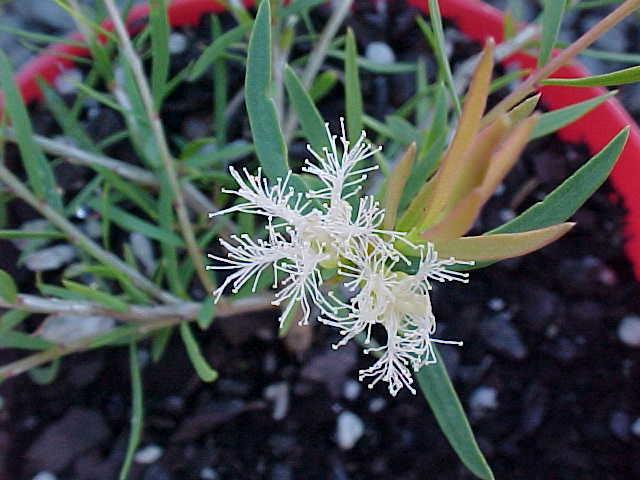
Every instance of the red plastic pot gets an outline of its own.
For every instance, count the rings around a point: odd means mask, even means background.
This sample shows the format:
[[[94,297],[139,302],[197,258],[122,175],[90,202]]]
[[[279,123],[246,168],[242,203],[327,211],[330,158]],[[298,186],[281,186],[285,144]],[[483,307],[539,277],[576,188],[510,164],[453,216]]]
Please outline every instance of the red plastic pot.
[[[558,133],[561,139],[574,143],[585,143],[593,154],[599,151],[625,126],[631,125],[629,140],[611,176],[612,185],[622,199],[627,211],[625,230],[626,237],[625,252],[632,262],[636,278],[640,280],[640,184],[637,180],[640,176],[640,130],[635,122],[616,99],[611,99]],[[460,30],[472,39],[482,43],[489,36],[500,42],[503,37],[503,16],[501,12],[480,0],[438,0],[442,16],[456,24]],[[70,56],[89,56],[89,51],[85,48],[75,45],[60,44],[51,46],[21,69],[16,78],[18,86],[26,102],[35,101],[42,96],[35,80],[40,77],[50,82],[73,65]],[[213,0],[172,0],[168,10],[169,21],[173,27],[196,25],[204,14],[222,12],[225,8]],[[554,110],[601,95],[605,89],[597,88],[548,87],[540,87],[541,101],[547,109]],[[139,5],[131,9],[128,19],[128,25],[133,34],[145,25],[149,10],[147,5]],[[557,70],[554,76],[568,78],[590,76],[589,72],[577,62]],[[518,53],[504,60],[503,64],[531,68],[535,67],[536,59],[529,55]],[[408,0],[409,4],[427,13],[427,2],[423,0]],[[112,29],[112,23],[107,21],[102,25],[108,30]],[[82,40],[77,32],[69,38],[76,40]],[[249,0],[245,4],[255,3]]]

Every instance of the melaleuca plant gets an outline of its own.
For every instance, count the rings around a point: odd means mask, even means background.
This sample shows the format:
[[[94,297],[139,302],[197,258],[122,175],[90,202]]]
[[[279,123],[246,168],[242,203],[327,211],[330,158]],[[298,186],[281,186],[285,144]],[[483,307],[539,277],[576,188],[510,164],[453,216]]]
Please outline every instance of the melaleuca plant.
[[[545,1],[541,31],[526,31],[496,46],[489,40],[481,53],[459,67],[474,72],[456,84],[448,63],[437,1],[429,0],[431,24],[415,19],[438,63],[437,80],[429,84],[424,60],[381,66],[359,56],[353,31],[339,32],[353,2],[337,2],[322,32],[298,30],[318,2],[260,2],[255,16],[239,2],[225,2],[236,24],[223,34],[221,20],[212,16],[213,41],[182,71],[170,72],[170,30],[166,0],[152,0],[148,27],[133,40],[113,0],[102,0],[112,23],[101,26],[78,1],[59,1],[77,21],[92,57],[87,63],[90,73],[78,86],[76,103],[69,107],[51,86],[41,83],[45,105],[65,138],[46,138],[35,134],[28,111],[14,81],[9,60],[0,51],[0,84],[4,111],[0,133],[0,224],[0,239],[15,241],[23,250],[15,265],[28,264],[29,276],[20,285],[5,271],[0,272],[0,347],[29,353],[0,367],[0,381],[28,372],[39,384],[54,381],[63,357],[104,346],[128,346],[133,398],[131,434],[120,478],[126,479],[142,434],[143,386],[139,346],[148,347],[153,361],[162,357],[175,328],[201,381],[214,382],[219,376],[201,350],[192,326],[207,330],[213,321],[277,309],[280,336],[286,336],[296,321],[306,328],[334,328],[335,349],[356,341],[372,361],[358,376],[371,387],[383,384],[394,397],[402,390],[423,394],[447,438],[465,465],[480,478],[494,478],[477,444],[438,351],[438,344],[462,345],[473,338],[441,338],[431,303],[432,289],[448,282],[469,282],[475,268],[536,251],[572,229],[571,216],[606,179],[627,140],[626,128],[545,198],[501,226],[479,235],[474,229],[482,209],[514,166],[528,142],[562,128],[604,102],[613,92],[553,112],[537,113],[536,86],[545,83],[574,85],[576,80],[546,78],[639,6],[640,0],[627,0],[572,44],[552,57],[565,2]],[[164,126],[162,104],[181,85],[202,81],[211,72],[215,136],[188,141]],[[416,95],[384,120],[366,116],[359,72],[364,67],[386,74],[416,72]],[[85,99],[119,117],[124,128],[108,138],[92,139],[79,118]],[[524,47],[538,50],[538,69],[496,74],[493,59]],[[87,168],[86,185],[72,195],[58,184],[53,165],[70,163]],[[344,84],[344,118],[331,118],[327,125],[315,105]],[[4,204],[18,200],[29,206],[39,217],[28,225],[5,225]],[[602,86],[637,80],[637,68],[579,81]],[[229,92],[226,66],[233,61],[245,69],[244,90]],[[250,129],[240,120],[244,137],[231,143],[227,117],[240,116],[243,97]],[[302,139],[309,144],[306,161],[298,166],[286,147]],[[489,110],[486,101],[496,85],[491,81],[514,88]],[[4,162],[5,141],[18,145],[17,170]],[[108,157],[108,147],[127,141],[127,160]],[[292,58],[299,42],[311,44],[309,54]]]

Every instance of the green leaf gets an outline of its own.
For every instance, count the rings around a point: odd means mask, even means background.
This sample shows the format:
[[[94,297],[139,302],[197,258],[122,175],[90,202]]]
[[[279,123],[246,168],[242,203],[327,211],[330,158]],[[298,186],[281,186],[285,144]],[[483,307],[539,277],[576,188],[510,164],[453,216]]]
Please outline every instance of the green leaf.
[[[510,221],[487,233],[517,233],[546,227],[563,222],[570,218],[587,199],[602,185],[609,175],[625,144],[629,134],[629,126],[619,132],[603,149],[588,161],[541,201],[537,203]]]
[[[53,346],[53,344],[39,337],[16,331],[6,331],[0,337],[0,348],[11,348],[29,350],[44,350]]]
[[[245,82],[245,95],[247,112],[256,150],[257,156],[266,176],[273,181],[279,177],[285,178],[288,171],[287,150],[280,126],[275,104],[271,95],[271,67],[272,63],[271,54],[271,18],[269,1],[262,1],[259,6],[249,42]]]
[[[136,216],[132,215],[121,209],[112,205],[106,210],[99,200],[94,198],[87,203],[94,209],[100,212],[102,216],[108,219],[125,230],[132,232],[138,232],[150,238],[178,247],[183,247],[183,240],[174,232],[165,230],[155,225],[145,221]]]
[[[317,152],[322,152],[322,148],[329,145],[329,141],[326,131],[325,124],[317,108],[305,88],[300,79],[291,67],[286,65],[284,75],[284,82],[291,102],[299,118],[302,129],[312,148]]]
[[[206,148],[199,149],[200,151],[185,156],[184,164],[188,167],[198,170],[224,165],[247,156],[254,151],[253,145],[247,142],[239,140],[225,145],[218,149],[213,150]]]
[[[546,64],[550,56],[559,32],[566,4],[565,0],[544,0],[541,21],[542,32],[541,33],[540,47],[537,64],[539,68]]]
[[[62,212],[62,200],[60,194],[57,190],[52,168],[42,151],[33,140],[34,133],[29,119],[26,107],[13,79],[13,71],[9,60],[4,52],[0,49],[0,86],[2,90],[6,110],[12,122],[23,164],[27,174],[29,185],[37,197],[45,201],[54,208]]]
[[[617,93],[613,91],[594,98],[571,105],[567,107],[542,114],[532,133],[531,139],[539,138],[552,133],[572,123],[598,106]]]
[[[168,345],[172,335],[173,331],[173,327],[169,326],[161,329],[154,334],[151,347],[151,357],[154,363],[157,363],[162,357]]]
[[[125,312],[129,310],[127,303],[112,295],[95,289],[87,285],[68,280],[62,280],[62,284],[70,291],[79,295],[84,298],[91,300],[104,306],[109,309],[120,312]]]
[[[59,368],[61,363],[61,358],[57,358],[48,365],[41,367],[29,369],[28,373],[33,382],[39,385],[49,385],[56,379],[59,372]]]
[[[217,37],[201,54],[191,69],[188,78],[189,81],[194,81],[201,77],[226,51],[232,45],[240,41],[251,27],[251,23],[245,23],[234,28]]]
[[[441,356],[434,344],[433,349],[437,362],[434,364],[423,366],[416,376],[422,392],[430,406],[442,431],[464,465],[479,478],[486,480],[493,480],[494,476],[478,446],[460,401],[454,389]]]
[[[309,89],[309,94],[315,103],[323,98],[331,91],[338,81],[338,74],[333,70],[327,70],[317,75]]]
[[[581,78],[550,78],[539,82],[543,85],[568,86],[575,87],[604,87],[621,85],[633,83],[640,81],[640,66],[635,66],[605,74]]]
[[[429,10],[435,50],[434,52],[444,81],[449,91],[457,112],[459,116],[462,110],[460,100],[456,92],[450,65],[446,53],[445,40],[441,15],[437,0],[429,0]],[[426,25],[420,16],[418,18],[418,25],[427,36]]]
[[[345,93],[347,136],[350,142],[355,143],[360,136],[363,129],[363,103],[359,77],[359,73],[357,61],[357,48],[355,38],[353,31],[349,29],[346,36],[344,73],[345,77]]]
[[[205,382],[214,382],[218,377],[218,372],[211,368],[204,357],[189,326],[185,321],[180,324],[180,334],[187,351],[189,358],[201,380]],[[269,2],[264,2],[260,5],[263,5]]]
[[[0,336],[5,332],[12,330],[16,326],[29,317],[30,313],[25,311],[19,310],[9,310],[0,317]]]
[[[201,330],[207,330],[215,318],[216,308],[213,295],[208,297],[208,298],[204,300],[196,318],[197,323]]]
[[[17,296],[17,287],[12,277],[4,270],[0,270],[0,297],[4,300],[9,303],[15,303]]]
[[[150,0],[149,13],[149,17],[151,41],[151,88],[154,101],[155,107],[159,109],[164,93],[165,87],[169,73],[169,63],[170,59],[169,50],[169,40],[170,28],[168,20],[166,0]]]
[[[133,462],[134,455],[139,445],[142,433],[143,427],[144,408],[143,397],[142,380],[136,343],[131,341],[129,348],[129,358],[131,382],[132,394],[131,429],[129,437],[125,459],[121,468],[119,475],[119,480],[127,480],[129,477],[129,471]]]

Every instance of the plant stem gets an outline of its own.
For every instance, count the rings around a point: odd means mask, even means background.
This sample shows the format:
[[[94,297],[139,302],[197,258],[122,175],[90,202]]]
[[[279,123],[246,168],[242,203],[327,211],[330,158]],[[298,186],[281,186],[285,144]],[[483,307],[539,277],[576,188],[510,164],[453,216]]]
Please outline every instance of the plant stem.
[[[154,103],[141,61],[134,49],[125,26],[115,5],[113,0],[103,0],[113,22],[115,30],[122,48],[122,52],[131,67],[151,128],[158,152],[165,170],[174,199],[177,217],[181,233],[199,279],[205,288],[211,292],[215,289],[215,284],[211,276],[206,272],[204,257],[197,244],[196,238],[191,224],[179,180],[176,171],[173,158],[170,152],[163,127],[158,113],[155,108]]]
[[[486,125],[496,119],[498,115],[505,113],[524,99],[534,90],[538,83],[572,60],[577,55],[630,14],[640,6],[640,0],[627,0],[586,32],[578,39],[561,52],[543,67],[536,70],[515,90],[496,105],[491,110],[483,119],[483,124]]]
[[[92,337],[79,340],[67,345],[58,345],[49,349],[26,357],[6,365],[0,368],[0,382],[23,373],[33,368],[47,363],[66,355],[90,349],[97,337]],[[146,318],[143,323],[139,324],[136,330],[137,334],[146,335],[160,329],[178,324],[183,321],[191,321],[195,319],[201,304],[189,303],[178,303],[173,307],[163,307],[158,306],[150,307],[137,306],[141,311],[145,311],[149,315],[154,315],[160,308],[164,308],[165,315],[172,308],[180,316],[163,316],[158,319],[151,316]],[[236,316],[268,311],[276,308],[271,303],[271,298],[264,296],[253,296],[231,302],[219,303],[216,309],[216,317],[221,319]],[[33,296],[19,295],[20,300],[35,301]],[[50,299],[39,299],[35,302],[41,306],[41,302],[54,301]],[[20,303],[13,308],[25,308]],[[56,301],[58,306],[61,304]]]
[[[155,175],[140,167],[103,155],[91,153],[73,146],[38,135],[33,135],[32,140],[48,154],[55,155],[70,163],[95,168],[104,168],[118,174],[120,176],[141,186],[159,189],[159,183]],[[185,200],[190,208],[201,214],[206,214],[220,210],[206,196],[189,181],[183,180],[181,186]],[[12,128],[0,128],[0,139],[16,142],[16,135]],[[227,229],[235,232],[236,226],[226,217],[220,217],[218,221],[224,222]]]
[[[329,46],[334,37],[350,11],[353,0],[343,0],[333,11],[318,41],[310,54],[309,59],[303,72],[301,80],[305,88],[309,88],[319,71],[326,57]],[[288,115],[284,130],[285,139],[288,144],[290,142],[298,122],[297,116],[293,109],[289,109]]]
[[[166,303],[175,303],[180,302],[178,298],[160,288],[153,282],[111,253],[103,249],[96,243],[84,234],[63,216],[45,202],[36,198],[17,177],[12,174],[4,165],[0,164],[0,179],[12,194],[26,202],[54,225],[65,233],[71,243],[77,246],[99,261],[106,265],[112,266],[131,279],[133,284],[150,295]]]

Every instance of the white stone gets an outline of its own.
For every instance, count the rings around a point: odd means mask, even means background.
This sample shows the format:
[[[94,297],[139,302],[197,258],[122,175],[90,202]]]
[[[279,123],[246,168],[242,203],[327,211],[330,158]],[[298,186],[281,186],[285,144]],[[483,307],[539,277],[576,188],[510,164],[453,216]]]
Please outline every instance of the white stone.
[[[280,382],[265,387],[264,394],[265,399],[272,401],[274,405],[272,416],[274,420],[278,421],[284,419],[287,414],[289,406],[289,385],[285,382]]]
[[[630,429],[633,434],[638,437],[640,437],[640,417],[639,417],[631,424]]]
[[[40,250],[32,253],[26,256],[24,262],[26,267],[32,271],[47,271],[56,270],[70,262],[76,257],[76,249],[72,246],[63,244]]]
[[[619,340],[629,347],[640,347],[640,317],[636,316],[627,316],[621,320],[618,326],[617,332]]]
[[[61,73],[55,78],[54,83],[55,88],[60,94],[65,95],[71,94],[76,92],[78,84],[83,81],[82,74],[80,70],[74,68],[74,69],[65,70]]]
[[[375,41],[368,44],[366,48],[365,55],[367,59],[378,64],[382,64],[386,65],[391,64],[395,62],[395,55],[393,51],[389,45],[383,42]]]
[[[384,398],[380,397],[376,397],[371,400],[369,404],[369,411],[373,413],[376,413],[381,411],[385,408],[386,404],[386,400]]]
[[[33,477],[33,480],[57,480],[57,477],[52,473],[47,471],[43,471],[38,473]]]
[[[497,391],[495,388],[487,386],[480,386],[472,392],[469,402],[471,411],[482,412],[496,409],[498,405],[497,396]]]
[[[488,303],[489,308],[494,311],[499,311],[504,309],[506,305],[506,303],[503,299],[498,297],[493,297],[495,298],[490,299]]]
[[[360,394],[362,387],[361,383],[351,379],[350,379],[345,382],[343,389],[343,396],[348,400],[352,401],[358,398]]]
[[[200,479],[203,480],[217,480],[219,477],[218,473],[212,468],[210,467],[204,467],[200,472]]]
[[[187,37],[183,34],[178,32],[174,32],[169,35],[168,44],[169,52],[172,54],[178,54],[184,52],[187,46]]]
[[[105,333],[113,329],[115,325],[115,319],[110,317],[95,315],[96,316],[82,315],[50,315],[44,321],[37,333],[44,339],[56,344],[69,344],[84,338],[93,337],[97,335]]]
[[[157,445],[151,444],[137,451],[134,457],[134,461],[139,464],[151,464],[157,461],[161,457],[163,453],[163,449]]]
[[[343,450],[349,450],[355,446],[355,445],[364,433],[364,425],[361,419],[355,414],[349,411],[343,411],[338,417],[337,422],[336,439],[339,447]]]
[[[147,275],[152,275],[155,271],[157,265],[151,241],[145,236],[137,232],[133,232],[130,236],[131,248],[134,255],[140,262],[144,270]]]

